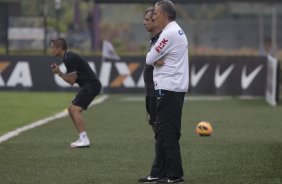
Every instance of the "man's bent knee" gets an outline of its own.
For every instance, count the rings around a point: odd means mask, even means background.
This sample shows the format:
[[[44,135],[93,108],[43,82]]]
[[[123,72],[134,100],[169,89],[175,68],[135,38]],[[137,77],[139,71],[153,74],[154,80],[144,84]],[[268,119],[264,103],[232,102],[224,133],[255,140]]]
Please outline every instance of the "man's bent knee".
[[[70,105],[68,108],[69,115],[70,114],[80,113],[80,112],[84,109],[80,107],[75,105]]]

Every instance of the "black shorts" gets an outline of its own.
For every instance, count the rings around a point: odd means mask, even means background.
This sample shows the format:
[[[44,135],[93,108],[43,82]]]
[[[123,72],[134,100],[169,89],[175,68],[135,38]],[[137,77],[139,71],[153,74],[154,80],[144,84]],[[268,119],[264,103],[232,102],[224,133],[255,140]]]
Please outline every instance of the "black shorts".
[[[94,81],[89,81],[85,82],[80,90],[75,97],[72,102],[72,104],[83,108],[85,111],[89,105],[95,97],[99,94],[100,94],[101,89],[101,85],[100,81],[96,80]]]

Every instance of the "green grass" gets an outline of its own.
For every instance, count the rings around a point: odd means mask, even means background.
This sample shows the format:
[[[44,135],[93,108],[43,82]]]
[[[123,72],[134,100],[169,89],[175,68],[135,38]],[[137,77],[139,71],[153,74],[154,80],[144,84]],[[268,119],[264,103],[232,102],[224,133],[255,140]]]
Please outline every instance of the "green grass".
[[[144,101],[134,102],[122,101],[130,95],[112,95],[103,103],[93,107],[84,113],[89,137],[93,144],[89,149],[69,149],[68,144],[76,139],[76,132],[69,118],[60,119],[38,128],[26,132],[0,145],[0,183],[7,184],[117,184],[131,184],[136,183],[137,178],[148,174],[154,154],[154,140],[152,130],[145,121]],[[220,101],[191,101],[185,103],[183,111],[181,146],[185,183],[192,184],[282,184],[282,159],[281,155],[282,145],[282,139],[281,106],[275,107],[268,106],[262,99],[248,100],[229,99]],[[211,137],[200,137],[195,134],[196,123],[203,120],[210,121],[215,129]],[[50,108],[55,103],[43,104]]]
[[[51,115],[64,109],[69,105],[74,95],[73,93],[52,93],[36,92],[32,93],[26,92],[0,92],[0,113],[1,111],[0,120],[0,135],[31,122]]]

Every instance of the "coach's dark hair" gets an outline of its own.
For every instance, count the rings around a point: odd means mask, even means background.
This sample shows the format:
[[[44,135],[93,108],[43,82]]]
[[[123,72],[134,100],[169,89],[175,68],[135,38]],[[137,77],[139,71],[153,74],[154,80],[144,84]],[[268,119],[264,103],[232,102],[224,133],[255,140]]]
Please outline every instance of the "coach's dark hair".
[[[61,47],[62,49],[67,50],[67,44],[65,39],[63,38],[57,38],[50,41],[57,47]]]
[[[150,7],[145,10],[145,15],[148,13],[150,13],[150,18],[152,18],[154,14],[155,7]]]
[[[156,6],[154,7],[159,6],[163,12],[167,14],[170,21],[174,21],[176,18],[176,14],[175,7],[173,2],[169,0],[160,0],[162,1],[158,1],[155,5]]]

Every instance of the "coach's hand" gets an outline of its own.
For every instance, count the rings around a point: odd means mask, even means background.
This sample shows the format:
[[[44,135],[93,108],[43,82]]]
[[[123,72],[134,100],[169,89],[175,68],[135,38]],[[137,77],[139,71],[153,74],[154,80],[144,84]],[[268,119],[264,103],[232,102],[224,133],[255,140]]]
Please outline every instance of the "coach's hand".
[[[165,63],[163,59],[161,59],[157,61],[153,64],[156,66],[163,66]]]

